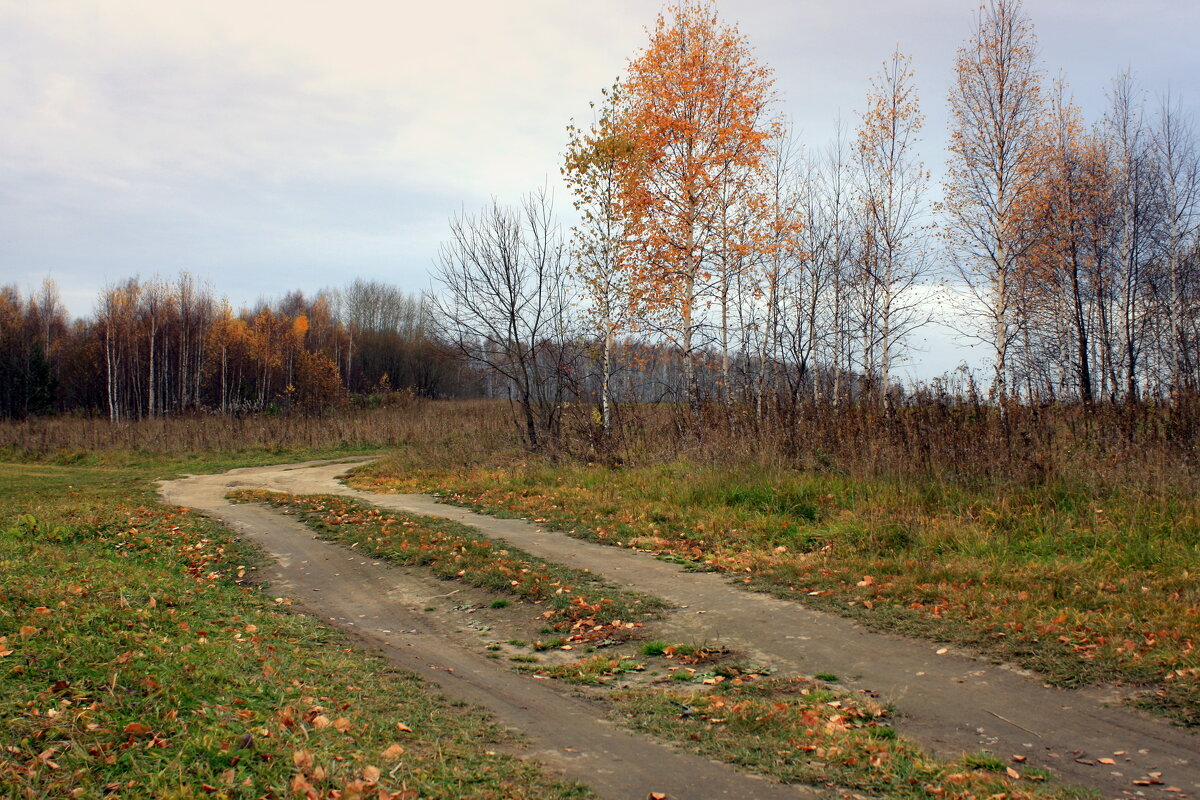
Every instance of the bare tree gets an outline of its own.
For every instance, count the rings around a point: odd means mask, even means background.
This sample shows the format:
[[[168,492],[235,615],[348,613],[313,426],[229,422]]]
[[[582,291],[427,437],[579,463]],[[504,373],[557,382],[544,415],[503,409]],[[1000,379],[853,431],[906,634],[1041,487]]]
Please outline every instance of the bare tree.
[[[516,413],[515,421],[529,449],[542,449],[558,435],[568,383],[569,340],[572,326],[569,298],[569,256],[551,208],[551,196],[544,190],[527,195],[516,209],[495,202],[476,216],[458,215],[450,221],[450,239],[441,246],[434,276],[442,288],[433,301],[440,322],[463,353],[504,378]]]
[[[1097,362],[1100,368],[1100,382],[1106,396],[1113,401],[1123,390],[1127,401],[1137,401],[1139,392],[1138,382],[1145,339],[1147,273],[1153,252],[1155,169],[1150,137],[1144,119],[1142,94],[1130,73],[1123,73],[1114,80],[1109,94],[1110,108],[1102,127],[1108,146],[1114,184],[1115,230],[1110,266],[1101,277],[1105,279],[1097,312]]]
[[[871,301],[865,348],[872,356],[864,366],[888,401],[893,364],[905,345],[907,335],[929,320],[920,314],[912,292],[927,271],[923,198],[929,175],[914,153],[924,118],[919,108],[909,59],[896,50],[875,80],[858,130],[856,147],[862,184],[861,195],[865,240],[860,263],[863,271],[862,284]]]
[[[1167,94],[1162,100],[1154,143],[1160,195],[1161,225],[1159,232],[1159,293],[1168,323],[1164,353],[1171,391],[1196,388],[1193,382],[1195,363],[1188,320],[1194,300],[1189,272],[1193,266],[1188,257],[1200,213],[1200,174],[1193,123]]]
[[[949,96],[952,126],[946,197],[947,233],[956,270],[986,316],[986,328],[978,334],[994,347],[995,390],[1002,405],[1008,394],[1008,353],[1021,322],[1016,312],[1012,281],[1031,236],[1022,219],[1021,209],[1039,174],[1039,120],[1042,110],[1040,72],[1036,63],[1035,36],[1019,0],[990,0],[980,11],[975,32],[959,51],[956,66],[956,79]]]

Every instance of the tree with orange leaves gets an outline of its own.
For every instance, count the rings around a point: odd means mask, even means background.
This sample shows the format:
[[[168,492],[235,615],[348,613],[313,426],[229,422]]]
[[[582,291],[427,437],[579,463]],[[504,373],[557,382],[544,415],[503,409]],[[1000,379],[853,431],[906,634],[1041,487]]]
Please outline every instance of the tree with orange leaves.
[[[1107,145],[1102,136],[1086,130],[1080,109],[1066,97],[1066,86],[1060,81],[1041,128],[1045,151],[1042,173],[1026,199],[1028,221],[1037,234],[1027,249],[1012,282],[1025,316],[1037,329],[1030,338],[1045,339],[1045,344],[1024,356],[1029,362],[1025,371],[1033,372],[1037,361],[1060,364],[1071,372],[1078,396],[1089,409],[1095,398],[1091,349],[1096,317],[1091,307],[1104,296],[1105,262],[1110,256],[1115,214],[1114,187]],[[1059,380],[1064,384],[1072,379],[1064,373]]]
[[[603,91],[603,101],[590,128],[586,130],[570,124],[562,174],[574,197],[574,205],[581,219],[572,231],[573,267],[582,284],[588,305],[587,312],[600,345],[600,415],[603,435],[607,444],[612,432],[612,379],[614,372],[614,352],[617,336],[629,330],[636,312],[630,288],[632,215],[627,205],[627,185],[638,178],[638,155],[635,140],[628,128],[627,109],[619,83]]]
[[[1009,351],[1021,324],[1011,283],[1022,257],[1033,236],[1022,211],[1039,178],[1043,156],[1039,123],[1043,108],[1034,32],[1019,0],[990,0],[980,9],[975,32],[959,50],[949,99],[952,128],[944,207],[947,219],[946,233],[959,274],[986,319],[986,328],[977,334],[994,347],[995,390],[1002,407],[1008,397]]]
[[[639,180],[625,184],[625,203],[630,210],[639,257],[633,271],[633,290],[640,305],[661,322],[663,333],[682,355],[688,403],[695,414],[700,401],[695,362],[702,319],[716,287],[738,265],[745,264],[759,237],[733,223],[761,189],[761,178],[780,123],[769,114],[773,100],[771,71],[755,61],[748,44],[736,27],[719,21],[711,2],[694,2],[677,6],[660,15],[646,48],[631,62],[624,88],[629,105],[627,127],[633,137],[642,169]]]

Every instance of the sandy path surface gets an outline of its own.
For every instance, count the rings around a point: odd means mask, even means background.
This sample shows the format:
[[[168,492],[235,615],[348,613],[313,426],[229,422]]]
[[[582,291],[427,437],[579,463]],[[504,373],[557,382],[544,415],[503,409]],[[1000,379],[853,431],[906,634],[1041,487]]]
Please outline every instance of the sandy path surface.
[[[1031,676],[923,641],[867,631],[850,620],[736,587],[721,575],[689,572],[649,555],[578,540],[520,520],[497,519],[439,503],[428,496],[361,492],[338,483],[348,464],[313,463],[242,469],[219,475],[192,476],[164,484],[161,491],[168,502],[201,510],[230,524],[264,546],[278,562],[265,576],[317,614],[379,646],[392,660],[438,683],[450,695],[483,705],[532,739],[535,757],[611,798],[644,798],[649,791],[668,792],[673,798],[802,797],[813,791],[775,785],[613,727],[595,705],[546,682],[522,676],[432,630],[409,594],[430,594],[428,585],[405,588],[399,570],[357,557],[340,546],[320,541],[301,524],[257,506],[229,504],[223,497],[232,488],[262,488],[299,493],[343,494],[386,508],[457,520],[542,558],[599,574],[615,583],[655,595],[678,607],[660,627],[682,640],[720,642],[788,673],[833,672],[850,688],[876,690],[905,716],[896,726],[943,756],[987,750],[1002,758],[1024,755],[1028,765],[1049,767],[1067,781],[1096,788],[1109,797],[1168,798],[1200,794],[1200,736],[1135,711],[1107,705],[1104,692],[1050,689]],[[1162,785],[1136,786],[1132,782],[1160,772]]]

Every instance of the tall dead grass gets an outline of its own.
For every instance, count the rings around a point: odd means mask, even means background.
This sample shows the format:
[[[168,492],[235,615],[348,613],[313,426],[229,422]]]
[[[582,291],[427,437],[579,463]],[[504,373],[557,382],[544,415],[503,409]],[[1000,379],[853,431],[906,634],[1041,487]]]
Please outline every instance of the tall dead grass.
[[[160,455],[180,455],[222,452],[320,450],[383,448],[415,445],[451,453],[458,446],[469,445],[472,449],[504,447],[511,438],[509,420],[494,402],[476,400],[414,401],[405,405],[370,409],[350,408],[316,417],[302,414],[227,416],[201,414],[113,423],[106,419],[74,416],[45,417],[0,422],[0,457],[16,460],[119,451]]]
[[[224,452],[402,448],[401,458],[414,466],[447,468],[561,458],[645,466],[684,458],[699,465],[827,471],[846,477],[908,479],[981,487],[1035,488],[1065,482],[1097,490],[1143,488],[1148,491],[1200,488],[1200,401],[1124,407],[1014,406],[1003,415],[996,406],[920,396],[888,411],[874,404],[805,404],[761,418],[745,407],[706,407],[698,423],[684,407],[667,404],[626,404],[617,409],[615,434],[607,443],[600,435],[593,407],[583,404],[570,405],[558,445],[534,457],[522,450],[509,405],[499,400],[419,400],[377,408],[347,408],[316,417],[299,414],[241,416],[195,415],[113,423],[101,418],[62,416],[0,422],[0,456],[13,460],[116,451],[162,455]]]
[[[1042,487],[1063,481],[1100,490],[1136,486],[1152,489],[1200,485],[1200,401],[1181,402],[1174,405],[1085,408],[1079,405],[1013,406],[1003,413],[995,406],[926,396],[888,410],[872,404],[807,404],[760,419],[749,408],[706,408],[699,425],[692,424],[685,409],[669,406],[629,406],[622,409],[617,436],[608,452],[601,447],[593,423],[581,413],[568,426],[567,449],[599,460],[606,451],[616,463],[652,464],[683,458],[703,465],[759,465],[770,468],[830,471],[847,477],[905,479],[994,487]]]

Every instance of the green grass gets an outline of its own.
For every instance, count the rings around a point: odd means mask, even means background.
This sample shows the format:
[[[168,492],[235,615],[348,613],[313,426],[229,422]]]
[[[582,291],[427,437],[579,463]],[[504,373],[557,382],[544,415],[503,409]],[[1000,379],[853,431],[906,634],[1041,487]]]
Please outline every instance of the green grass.
[[[510,546],[498,546],[479,535],[478,530],[452,520],[382,510],[368,504],[333,495],[297,495],[257,490],[239,490],[229,495],[240,502],[261,502],[293,513],[324,537],[358,547],[360,551],[396,563],[428,567],[439,577],[463,582],[548,607],[543,616],[553,630],[566,634],[541,649],[577,641],[597,639],[616,634],[657,615],[663,606],[661,601],[640,593],[619,589],[592,574],[548,562]]]
[[[595,686],[605,684],[627,673],[642,671],[645,665],[629,657],[619,656],[596,655],[575,662],[550,666],[534,666],[528,665],[520,667],[520,671],[531,672],[557,679],[570,684]]]
[[[158,504],[149,480],[155,477],[232,466],[239,462],[223,456],[169,460],[128,454],[0,465],[0,742],[0,797],[280,797],[306,794],[352,796],[514,798],[587,795],[583,790],[549,780],[528,764],[497,752],[507,735],[476,710],[448,702],[415,677],[349,646],[343,637],[248,584],[260,557],[225,529],[193,513]],[[280,454],[262,454],[261,460],[280,461]]]
[[[888,710],[866,697],[844,692],[833,692],[817,682],[800,678],[747,680],[736,678],[701,692],[642,687],[614,690],[609,696],[615,719],[636,729],[667,739],[705,756],[736,764],[784,782],[810,784],[886,798],[960,798],[1001,797],[1017,800],[1090,797],[1093,793],[1044,781],[1044,774],[1035,771],[1006,773],[1006,765],[991,757],[987,762],[969,756],[952,763],[932,757],[890,727]]]
[[[450,468],[422,463],[419,453],[408,451],[356,471],[354,486],[385,491],[432,491],[452,502],[495,514],[539,519],[543,524],[604,543],[649,550],[732,574],[753,587],[858,618],[873,627],[957,643],[1042,673],[1052,683],[1069,686],[1112,680],[1153,686],[1140,702],[1186,725],[1200,723],[1200,496],[1171,486],[1098,488],[1060,482],[1028,487],[973,485],[948,480],[857,478],[831,471],[796,471],[758,465],[700,466],[684,461],[619,468],[554,461],[530,461]]]

